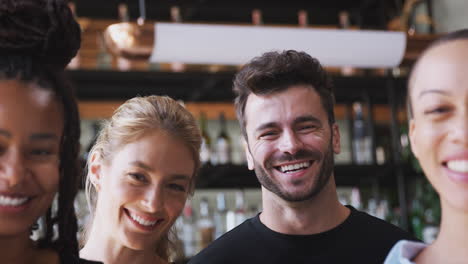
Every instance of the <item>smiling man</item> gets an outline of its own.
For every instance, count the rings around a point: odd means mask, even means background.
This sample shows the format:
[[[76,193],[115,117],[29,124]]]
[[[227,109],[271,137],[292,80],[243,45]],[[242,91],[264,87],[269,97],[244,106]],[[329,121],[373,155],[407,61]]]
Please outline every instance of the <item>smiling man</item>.
[[[349,206],[343,206],[338,200],[333,172],[333,154],[340,153],[340,133],[334,118],[334,96],[330,79],[317,60],[305,53],[290,50],[282,52],[270,52],[254,59],[237,74],[234,83],[234,89],[237,94],[235,104],[238,117],[247,147],[246,152],[249,169],[254,170],[262,186],[263,211],[255,217],[246,221],[214,242],[207,248],[191,260],[190,263],[289,263],[382,263],[393,244],[401,238],[412,239],[409,234],[390,224],[361,212]]]

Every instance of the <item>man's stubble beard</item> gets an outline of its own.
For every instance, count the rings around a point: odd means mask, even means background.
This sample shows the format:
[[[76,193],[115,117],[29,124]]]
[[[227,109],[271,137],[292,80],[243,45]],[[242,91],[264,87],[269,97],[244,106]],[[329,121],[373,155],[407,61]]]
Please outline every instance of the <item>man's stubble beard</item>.
[[[322,163],[318,172],[314,177],[312,185],[309,190],[302,194],[288,193],[281,187],[279,183],[275,183],[266,170],[253,159],[255,173],[261,185],[266,189],[275,194],[282,199],[289,202],[299,202],[313,199],[313,198],[319,194],[329,181],[334,169],[334,161],[332,144],[332,140],[331,138],[329,146],[325,153],[323,155]],[[305,150],[300,150],[294,155],[289,156],[288,161],[296,160],[313,155],[312,152]],[[269,171],[273,173],[274,168],[271,166],[267,166]],[[319,161],[315,160],[314,163]]]

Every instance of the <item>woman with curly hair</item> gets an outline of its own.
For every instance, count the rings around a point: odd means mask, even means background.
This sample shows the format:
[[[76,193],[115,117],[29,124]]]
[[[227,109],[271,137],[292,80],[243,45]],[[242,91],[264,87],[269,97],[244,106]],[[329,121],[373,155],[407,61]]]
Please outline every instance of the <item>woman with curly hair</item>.
[[[79,263],[78,255],[77,226],[73,204],[78,185],[79,175],[78,153],[80,132],[77,105],[72,91],[64,75],[64,68],[75,55],[80,45],[80,29],[65,1],[56,0],[1,0],[0,5],[0,254],[2,263]],[[38,220],[41,223],[38,240],[31,239],[31,232],[36,229]]]

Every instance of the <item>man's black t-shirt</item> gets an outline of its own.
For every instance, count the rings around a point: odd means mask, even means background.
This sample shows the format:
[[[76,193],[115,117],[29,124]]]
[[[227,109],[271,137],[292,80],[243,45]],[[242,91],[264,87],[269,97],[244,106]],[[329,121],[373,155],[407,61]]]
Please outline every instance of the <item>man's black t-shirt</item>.
[[[286,264],[346,263],[381,264],[392,247],[398,240],[404,239],[415,240],[410,234],[393,225],[350,207],[351,211],[349,216],[344,222],[333,229],[322,233],[310,235],[288,235],[275,232],[264,225],[259,219],[259,215],[246,221],[234,229],[222,236],[189,261],[189,264],[212,264],[217,263],[221,264],[277,263]]]

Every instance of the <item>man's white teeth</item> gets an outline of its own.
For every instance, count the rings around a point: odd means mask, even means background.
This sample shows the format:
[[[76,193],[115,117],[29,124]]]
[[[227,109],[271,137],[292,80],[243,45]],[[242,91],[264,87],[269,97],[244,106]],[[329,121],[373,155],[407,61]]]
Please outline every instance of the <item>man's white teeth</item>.
[[[468,171],[468,160],[452,160],[447,162],[447,167],[451,170],[458,172],[467,173]]]
[[[140,224],[146,226],[154,226],[152,225],[156,224],[157,220],[153,221],[148,221],[142,218],[137,215],[130,213],[131,218]]]
[[[286,172],[293,171],[305,168],[308,168],[310,166],[310,162],[308,161],[304,162],[295,164],[280,166],[280,171],[284,173]]]
[[[18,206],[22,205],[28,201],[30,199],[27,197],[13,197],[2,195],[0,195],[0,206]]]

